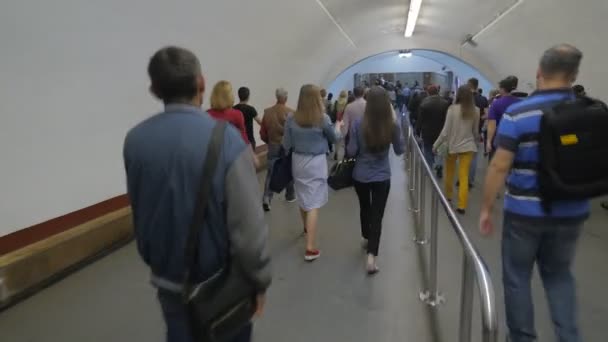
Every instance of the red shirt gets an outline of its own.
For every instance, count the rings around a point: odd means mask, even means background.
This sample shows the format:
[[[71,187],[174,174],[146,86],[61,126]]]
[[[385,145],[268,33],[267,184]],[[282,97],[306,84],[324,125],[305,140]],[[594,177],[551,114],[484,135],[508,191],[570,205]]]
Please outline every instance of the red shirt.
[[[221,111],[210,109],[207,112],[209,115],[218,120],[222,120],[226,121],[230,123],[239,130],[246,144],[250,143],[247,135],[243,113],[241,111],[231,108]]]

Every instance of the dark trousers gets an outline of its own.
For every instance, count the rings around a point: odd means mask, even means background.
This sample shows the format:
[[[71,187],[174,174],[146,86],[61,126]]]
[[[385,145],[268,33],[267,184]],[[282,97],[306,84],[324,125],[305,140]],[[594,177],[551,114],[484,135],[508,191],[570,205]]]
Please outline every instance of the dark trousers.
[[[378,256],[379,246],[382,228],[382,221],[390,189],[390,180],[385,181],[365,183],[355,182],[355,189],[359,200],[360,208],[361,234],[363,238],[368,240],[368,253]]]
[[[161,290],[158,290],[158,297],[167,329],[166,341],[169,342],[196,342],[195,341],[191,333],[191,328],[189,323],[187,310],[185,306],[182,302],[181,296]],[[240,332],[231,342],[250,342],[252,333],[252,325],[249,325]]]

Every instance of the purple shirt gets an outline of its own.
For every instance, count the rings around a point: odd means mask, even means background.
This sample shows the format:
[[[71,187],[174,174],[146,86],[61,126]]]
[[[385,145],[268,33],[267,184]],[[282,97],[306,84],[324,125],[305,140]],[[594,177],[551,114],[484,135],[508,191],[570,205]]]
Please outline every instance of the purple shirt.
[[[490,107],[488,115],[488,120],[495,120],[497,129],[505,111],[513,104],[522,100],[523,99],[510,95],[506,95],[500,97],[493,101],[492,105]],[[494,140],[491,145],[495,146],[495,141],[497,134],[494,135]]]

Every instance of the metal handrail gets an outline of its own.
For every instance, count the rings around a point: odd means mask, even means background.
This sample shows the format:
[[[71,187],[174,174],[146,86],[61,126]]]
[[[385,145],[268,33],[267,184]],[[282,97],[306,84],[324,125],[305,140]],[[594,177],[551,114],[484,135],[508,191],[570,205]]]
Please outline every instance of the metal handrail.
[[[473,305],[473,292],[474,280],[476,280],[480,296],[482,327],[482,342],[496,342],[498,338],[498,325],[494,289],[488,268],[474,245],[463,228],[448,200],[443,193],[439,184],[433,175],[432,169],[428,164],[419,145],[414,136],[412,127],[408,124],[407,151],[406,155],[409,174],[409,182],[408,187],[414,203],[410,209],[414,212],[417,223],[416,235],[414,239],[418,244],[430,244],[431,249],[430,258],[429,289],[420,295],[421,299],[431,306],[439,306],[443,301],[443,297],[437,289],[437,279],[438,203],[441,204],[462,246],[464,254],[463,262],[459,335],[459,342],[470,342]],[[425,198],[425,179],[429,179],[432,186],[431,215],[431,232],[430,241],[426,241],[424,229],[425,218],[424,214]]]

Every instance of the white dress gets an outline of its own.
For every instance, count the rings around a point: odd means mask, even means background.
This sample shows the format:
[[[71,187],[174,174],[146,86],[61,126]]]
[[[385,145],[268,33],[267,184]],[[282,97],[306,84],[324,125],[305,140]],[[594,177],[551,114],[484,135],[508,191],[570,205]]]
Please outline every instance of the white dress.
[[[310,155],[293,153],[292,158],[292,170],[293,174],[295,191],[300,207],[305,211],[321,208],[328,202],[328,186],[327,182],[328,174],[328,168],[326,154],[316,155]]]

